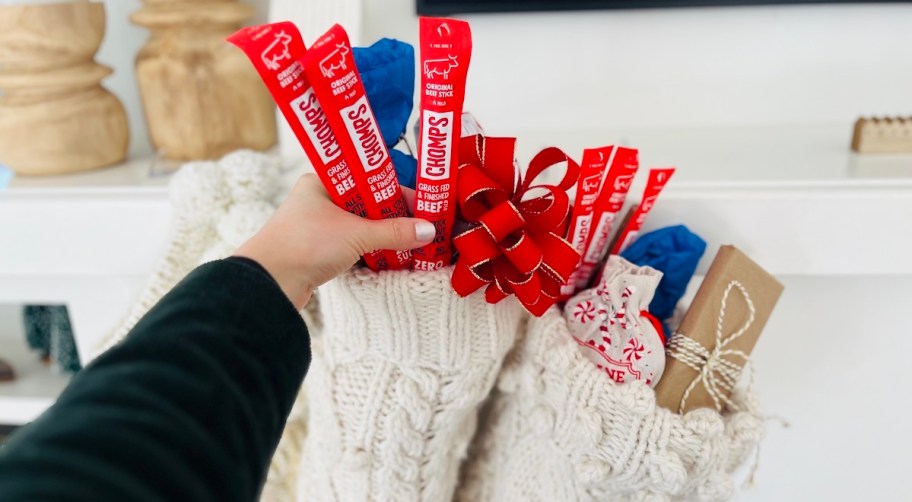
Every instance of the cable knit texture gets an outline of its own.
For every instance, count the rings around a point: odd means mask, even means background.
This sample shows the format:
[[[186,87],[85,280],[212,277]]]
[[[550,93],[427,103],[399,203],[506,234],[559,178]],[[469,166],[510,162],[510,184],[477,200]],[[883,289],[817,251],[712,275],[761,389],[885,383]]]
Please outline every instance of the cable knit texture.
[[[394,271],[375,273],[365,269],[354,270],[320,288],[323,331],[312,343],[313,361],[305,384],[310,413],[308,427],[313,432],[307,441],[300,471],[299,500],[313,501],[422,500],[434,501],[451,500],[455,489],[459,467],[475,429],[479,405],[490,392],[506,353],[515,341],[524,312],[513,298],[490,306],[479,293],[460,299],[450,287],[451,267],[433,272]]]
[[[274,211],[279,200],[286,192],[279,163],[274,157],[240,149],[215,162],[192,162],[184,164],[171,180],[169,190],[173,214],[171,229],[165,252],[135,304],[117,327],[103,340],[98,353],[119,342],[148,311],[187,274],[200,264],[229,256],[264,224]],[[260,500],[266,502],[286,502],[295,498],[297,468],[306,435],[306,404],[300,396],[295,404],[276,452]],[[316,300],[312,300],[303,314],[312,335],[320,328],[315,317]]]
[[[749,412],[721,415],[705,408],[681,416],[656,406],[654,392],[641,381],[617,385],[580,354],[559,311],[553,307],[541,319],[531,319],[525,336],[505,362],[495,393],[484,411],[484,425],[472,443],[471,460],[464,465],[462,482],[457,501],[674,500],[678,499],[721,500],[731,496],[735,487],[730,473],[744,462],[760,440],[764,426],[754,403],[742,395],[734,397],[746,405]]]
[[[469,459],[464,462],[458,501],[494,501],[694,498],[714,501],[730,496],[734,487],[729,472],[742,464],[759,440],[763,427],[752,401],[736,394],[735,399],[748,405],[748,413],[722,415],[701,409],[683,417],[655,407],[653,391],[638,382],[617,386],[580,354],[556,308],[529,323],[525,336],[502,363],[526,317],[513,298],[491,306],[479,295],[458,299],[449,283],[451,268],[435,272],[373,272],[357,269],[322,287],[303,313],[312,337],[313,362],[270,468],[261,501],[451,500],[457,483],[457,470],[475,433]],[[119,341],[158,300],[198,264],[227,256],[266,222],[288,185],[275,158],[240,150],[216,162],[188,162],[173,178],[170,189],[173,212],[172,230],[164,255],[134,307],[103,343],[102,350]],[[478,408],[497,380],[497,387],[476,422]]]

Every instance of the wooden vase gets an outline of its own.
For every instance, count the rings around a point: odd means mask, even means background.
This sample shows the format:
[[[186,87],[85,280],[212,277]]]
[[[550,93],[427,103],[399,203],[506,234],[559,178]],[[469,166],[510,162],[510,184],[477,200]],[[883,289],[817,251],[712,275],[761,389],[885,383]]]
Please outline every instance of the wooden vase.
[[[136,70],[151,141],[166,159],[184,160],[217,158],[237,148],[267,149],[276,143],[276,126],[273,102],[267,90],[243,53],[224,40],[254,13],[251,7],[228,0],[145,0],[144,8],[130,16],[133,22],[150,30],[150,39],[137,55]]]
[[[129,141],[128,123],[124,109],[118,99],[100,85],[101,80],[111,73],[110,69],[94,62],[94,56],[103,38],[105,29],[105,11],[102,3],[72,2],[53,4],[0,6],[0,162],[22,175],[47,175],[68,173],[96,168],[121,162],[126,157]]]

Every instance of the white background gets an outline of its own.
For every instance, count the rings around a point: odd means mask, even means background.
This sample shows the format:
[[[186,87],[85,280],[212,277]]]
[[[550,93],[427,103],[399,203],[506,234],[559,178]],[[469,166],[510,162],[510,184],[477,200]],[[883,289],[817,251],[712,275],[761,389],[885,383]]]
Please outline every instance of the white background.
[[[861,115],[911,115],[912,106],[912,5],[815,5],[478,15],[462,16],[472,23],[474,45],[466,107],[476,112],[486,128],[496,134],[513,134],[535,128],[609,129],[687,127],[726,127],[740,125],[833,124],[845,127],[847,144],[853,121]],[[133,72],[133,58],[145,39],[145,31],[128,23],[127,16],[141,6],[140,0],[107,0],[108,34],[97,57],[116,71],[105,84],[122,99],[128,110],[133,135],[132,154],[148,154],[149,148]],[[362,29],[351,37],[366,45],[383,36],[416,42],[417,26],[413,0],[363,0]],[[257,21],[265,19],[269,0],[256,0]],[[304,33],[305,41],[310,42],[320,33]],[[289,6],[273,7],[278,12],[288,12]]]

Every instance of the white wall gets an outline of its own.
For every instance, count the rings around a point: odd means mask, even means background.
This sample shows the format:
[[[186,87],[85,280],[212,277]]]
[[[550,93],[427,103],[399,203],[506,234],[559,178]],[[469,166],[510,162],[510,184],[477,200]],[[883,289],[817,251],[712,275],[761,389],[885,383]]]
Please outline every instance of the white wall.
[[[734,500],[743,502],[806,501],[848,502],[912,500],[912,490],[907,479],[908,456],[912,443],[912,432],[903,420],[912,409],[907,396],[912,370],[907,361],[912,344],[912,319],[897,312],[912,287],[911,277],[789,277],[780,277],[786,288],[752,355],[757,372],[756,389],[768,415],[784,418],[791,426],[783,429],[778,420],[768,421],[754,488],[740,491]],[[861,316],[839,315],[846,299],[863,304]],[[874,291],[884,301],[864,301]]]
[[[105,37],[96,56],[97,61],[112,68],[114,72],[111,76],[104,80],[103,85],[117,96],[125,106],[129,122],[131,139],[129,155],[135,157],[149,154],[151,151],[134,71],[134,57],[147,38],[147,31],[128,22],[129,14],[140,9],[142,5],[141,0],[105,0],[107,25]]]
[[[817,5],[511,14],[465,15],[472,25],[474,48],[466,106],[477,113],[487,129],[505,133],[533,128],[617,128],[837,122],[849,124],[861,114],[912,114],[912,5]],[[368,43],[385,35],[414,43],[418,35],[413,0],[365,0],[364,42]]]
[[[466,15],[472,26],[475,45],[466,104],[493,134],[511,134],[534,129],[560,128],[603,129],[821,123],[849,124],[860,115],[912,115],[912,5],[836,5],[832,6],[782,6],[547,13]],[[116,69],[104,84],[122,99],[129,115],[132,135],[131,155],[143,155],[150,151],[133,70],[133,58],[147,37],[145,30],[129,24],[128,15],[141,7],[141,0],[105,0],[108,12],[108,31],[97,60]],[[352,38],[368,44],[384,35],[414,43],[418,40],[414,0],[363,0],[361,26],[352,26]],[[325,0],[326,6],[314,0],[299,5],[297,0],[286,0],[273,6],[273,19],[295,17],[294,12],[331,13],[339,10],[339,1]],[[265,22],[270,0],[246,0],[258,9],[253,22]],[[310,28],[304,39],[313,40],[318,34]],[[288,153],[301,150],[293,144]]]

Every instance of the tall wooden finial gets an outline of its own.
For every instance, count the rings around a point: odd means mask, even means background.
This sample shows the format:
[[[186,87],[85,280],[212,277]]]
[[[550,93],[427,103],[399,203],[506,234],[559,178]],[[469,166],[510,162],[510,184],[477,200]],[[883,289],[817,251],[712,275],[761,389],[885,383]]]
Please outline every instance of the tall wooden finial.
[[[0,162],[22,175],[51,175],[86,170],[118,163],[126,157],[129,140],[128,124],[124,110],[118,99],[100,85],[101,80],[111,73],[110,69],[95,63],[94,56],[103,38],[105,30],[104,3],[72,2],[52,4],[0,6]]]
[[[215,158],[238,148],[267,149],[276,143],[276,127],[273,103],[264,85],[241,51],[227,43],[225,39],[253,14],[253,8],[230,0],[144,0],[145,6],[130,17],[133,22],[150,30],[150,39],[137,55],[136,70],[152,144],[168,159],[183,160]]]

